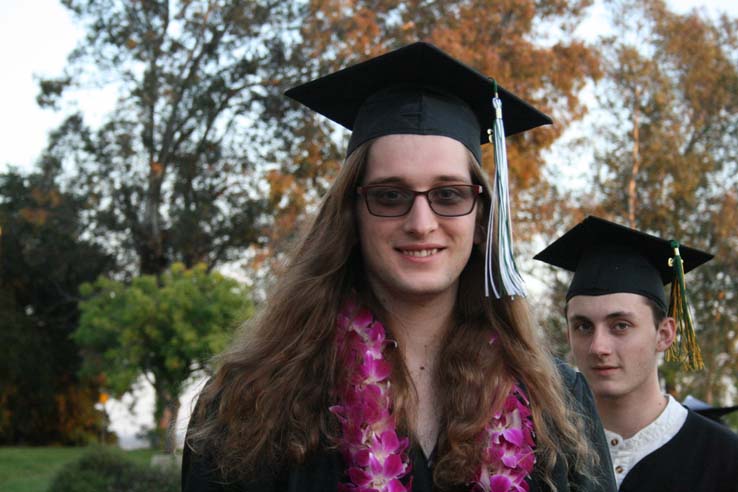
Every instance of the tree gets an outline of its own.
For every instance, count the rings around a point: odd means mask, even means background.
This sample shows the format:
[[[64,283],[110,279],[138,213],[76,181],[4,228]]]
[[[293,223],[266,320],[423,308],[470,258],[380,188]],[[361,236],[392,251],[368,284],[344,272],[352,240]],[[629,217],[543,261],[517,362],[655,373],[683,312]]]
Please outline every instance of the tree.
[[[239,283],[216,272],[208,272],[204,263],[187,270],[182,263],[175,263],[162,276],[145,275],[134,278],[130,285],[103,277],[99,278],[94,284],[84,284],[80,290],[85,299],[80,303],[81,319],[73,337],[82,349],[84,360],[82,374],[89,376],[102,375],[103,386],[118,397],[132,390],[134,384],[141,375],[153,386],[156,395],[155,416],[157,431],[166,451],[173,452],[176,444],[174,432],[167,432],[176,420],[179,409],[179,399],[185,383],[192,374],[198,371],[208,371],[209,358],[224,348],[238,322],[250,316],[253,307],[249,300],[247,289]]]
[[[0,176],[0,409],[0,442],[7,444],[79,444],[94,440],[103,424],[101,414],[93,409],[98,397],[98,384],[95,380],[81,379],[76,375],[81,362],[76,345],[68,338],[78,321],[77,294],[79,285],[109,271],[113,265],[112,259],[87,239],[81,218],[86,208],[85,201],[78,196],[60,190],[52,161],[44,161],[45,171],[23,176],[12,170]]]
[[[738,21],[725,16],[713,21],[695,11],[682,16],[670,11],[662,0],[614,2],[613,19],[618,30],[615,36],[603,40],[602,47],[608,69],[599,91],[601,104],[609,115],[606,126],[597,129],[603,140],[595,157],[599,167],[593,183],[598,191],[602,209],[607,210],[610,217],[663,237],[673,237],[685,243],[715,253],[715,260],[686,276],[697,316],[698,336],[706,366],[704,372],[684,375],[677,366],[666,365],[661,369],[669,391],[681,397],[691,393],[713,404],[721,404],[738,382],[738,362],[733,355],[737,350],[738,306],[735,299],[738,286],[737,220],[738,180]]]
[[[84,27],[88,35],[75,49],[62,76],[40,81],[39,104],[48,107],[62,107],[69,89],[111,85],[119,90],[118,104],[94,132],[79,114],[72,114],[59,129],[60,137],[51,142],[47,151],[66,163],[72,186],[84,191],[98,205],[90,220],[97,233],[123,263],[138,266],[128,273],[160,274],[175,260],[191,266],[202,261],[211,267],[242,255],[243,249],[262,240],[262,227],[266,225],[265,200],[256,190],[264,184],[256,166],[268,166],[276,159],[271,138],[278,129],[260,121],[261,112],[278,85],[293,10],[288,1],[150,1],[136,2],[66,0],[62,2]]]
[[[259,165],[268,169],[277,147],[270,140],[276,129],[259,118],[278,88],[287,39],[273,33],[283,33],[288,38],[293,9],[290,2],[263,1],[155,1],[133,2],[69,0],[62,1],[88,34],[71,55],[61,76],[40,81],[39,105],[62,110],[74,97],[73,89],[108,86],[118,89],[117,105],[96,130],[90,127],[82,114],[72,112],[50,138],[45,155],[63,169],[65,187],[85,196],[90,206],[83,217],[88,237],[118,260],[114,278],[127,279],[143,273],[130,287],[112,280],[87,288],[126,292],[128,315],[145,316],[148,303],[136,307],[134,295],[179,278],[181,267],[168,271],[167,267],[178,261],[191,268],[202,263],[207,270],[242,257],[248,245],[263,243],[268,224],[267,199],[258,190],[266,186]],[[146,320],[121,318],[95,319],[93,309],[122,316],[115,302],[106,308],[102,299],[86,302],[87,313],[74,339],[86,347],[84,375],[107,374],[109,387],[118,395],[130,387],[130,378],[139,373],[151,378],[157,393],[157,418],[176,416],[181,379],[222,346],[221,340],[230,312],[212,313],[208,323],[182,335],[200,334],[204,341],[171,348],[175,355],[144,345],[156,343],[142,331]],[[126,337],[136,337],[138,351],[125,361],[109,356]],[[99,324],[107,329],[105,339],[95,338],[88,328]],[[217,291],[221,309],[233,309],[226,292]],[[159,336],[180,328],[172,318],[173,327],[154,326]],[[208,278],[198,265],[195,278]],[[213,286],[230,284],[212,277]],[[189,308],[188,316],[197,316],[196,308]],[[215,330],[211,336],[201,331],[206,328]],[[204,293],[199,299],[210,302]]]

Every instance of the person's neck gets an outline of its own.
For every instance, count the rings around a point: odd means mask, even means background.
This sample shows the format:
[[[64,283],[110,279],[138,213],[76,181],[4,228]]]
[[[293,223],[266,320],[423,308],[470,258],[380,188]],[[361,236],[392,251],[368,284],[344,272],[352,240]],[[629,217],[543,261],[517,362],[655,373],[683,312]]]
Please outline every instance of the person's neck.
[[[443,338],[452,323],[455,300],[456,296],[445,293],[444,295],[422,298],[404,298],[396,296],[382,295],[378,296],[387,317],[386,322],[387,326],[397,341],[409,369],[416,369],[422,367],[429,370],[434,366]]]
[[[452,326],[455,298],[455,292],[424,298],[407,299],[400,296],[378,296],[385,312],[385,323],[396,340],[414,389],[416,398],[409,408],[408,423],[410,430],[426,457],[430,457],[437,442],[440,425],[440,416],[436,393],[437,389],[436,367],[444,337]]]
[[[668,398],[664,395],[656,382],[650,385],[648,391],[633,392],[623,396],[613,398],[595,397],[599,415],[605,429],[621,435],[624,439],[628,439],[653,422],[662,414],[668,403]]]

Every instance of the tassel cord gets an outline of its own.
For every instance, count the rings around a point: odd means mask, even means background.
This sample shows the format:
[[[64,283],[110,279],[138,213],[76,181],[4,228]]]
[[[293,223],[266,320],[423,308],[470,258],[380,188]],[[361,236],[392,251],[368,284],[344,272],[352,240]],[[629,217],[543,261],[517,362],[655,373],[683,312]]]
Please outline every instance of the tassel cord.
[[[490,133],[490,140],[494,145],[495,166],[496,170],[493,191],[494,198],[490,208],[490,215],[488,220],[487,241],[485,264],[485,294],[489,296],[489,286],[497,299],[504,295],[525,297],[526,293],[524,282],[514,259],[509,191],[508,184],[509,180],[504,127],[502,118],[501,101],[496,93],[492,101],[495,112],[494,127]],[[498,242],[498,256],[495,262],[493,247],[493,230]],[[494,225],[493,216],[497,217],[496,229]],[[499,289],[496,287],[499,281]]]
[[[687,370],[698,370],[704,367],[700,349],[697,343],[693,319],[691,312],[691,306],[688,300],[683,263],[679,250],[679,245],[678,241],[672,241],[671,245],[675,255],[669,260],[674,272],[671,290],[670,301],[668,311],[668,315],[674,319],[676,324],[676,339],[668,349],[665,357],[667,361],[676,361],[681,363],[683,368]]]

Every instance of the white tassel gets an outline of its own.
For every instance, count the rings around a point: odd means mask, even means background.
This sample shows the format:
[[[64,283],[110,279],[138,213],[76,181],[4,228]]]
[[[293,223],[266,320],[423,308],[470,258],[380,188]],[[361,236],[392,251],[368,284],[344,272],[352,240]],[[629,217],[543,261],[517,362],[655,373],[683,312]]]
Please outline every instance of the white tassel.
[[[494,198],[491,203],[488,221],[485,261],[485,295],[489,296],[490,286],[497,299],[503,296],[526,296],[525,286],[514,259],[508,180],[508,167],[505,143],[505,136],[502,116],[501,101],[496,93],[492,101],[495,112],[494,126],[490,140],[494,145],[496,173],[493,188]],[[494,256],[492,231],[494,226],[493,214],[497,212],[497,227],[494,235],[498,240],[499,251],[496,260]],[[497,289],[496,276],[501,284]],[[497,270],[493,267],[497,259]]]

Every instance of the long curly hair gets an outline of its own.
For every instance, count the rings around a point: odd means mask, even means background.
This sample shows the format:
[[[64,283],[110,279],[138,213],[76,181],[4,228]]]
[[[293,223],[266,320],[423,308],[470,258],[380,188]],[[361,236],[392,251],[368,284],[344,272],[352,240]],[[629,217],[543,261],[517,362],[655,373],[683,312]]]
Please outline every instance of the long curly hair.
[[[371,141],[355,150],[343,166],[260,313],[244,326],[231,348],[216,358],[217,372],[202,391],[192,417],[186,444],[195,452],[205,454],[216,464],[225,480],[247,478],[258,470],[275,470],[289,463],[302,463],[311,452],[336,446],[341,433],[334,416],[327,410],[334,402],[333,389],[342,372],[337,363],[335,339],[336,317],[348,295],[355,295],[382,320],[383,310],[366,283],[357,235],[356,190],[364,175]],[[536,335],[524,300],[485,298],[483,290],[484,241],[475,248],[461,276],[454,316],[455,324],[444,340],[437,365],[438,397],[442,416],[438,460],[434,468],[434,479],[440,487],[467,483],[479,463],[482,443],[477,437],[516,381],[523,384],[529,397],[536,433],[536,452],[543,480],[553,488],[550,475],[557,460],[564,460],[588,476],[596,459],[583,434],[583,420],[567,397],[552,358]],[[392,364],[393,409],[399,429],[408,432],[408,418],[417,398],[409,373],[398,350],[387,349],[387,358]],[[490,186],[482,170],[469,152],[472,180],[486,189],[477,211],[478,225],[484,238],[490,201]],[[488,344],[492,334],[497,336],[496,344]]]

